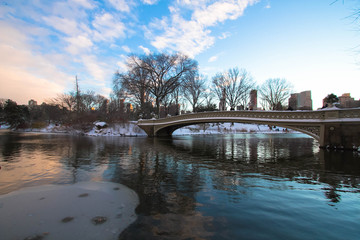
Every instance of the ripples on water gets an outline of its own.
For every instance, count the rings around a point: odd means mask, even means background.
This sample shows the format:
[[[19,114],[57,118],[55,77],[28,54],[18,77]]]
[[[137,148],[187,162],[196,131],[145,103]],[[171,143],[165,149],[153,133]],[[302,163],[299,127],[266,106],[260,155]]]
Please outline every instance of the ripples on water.
[[[110,181],[124,184],[136,191],[141,199],[137,211],[139,217],[136,222],[121,234],[120,239],[359,239],[360,219],[360,157],[358,152],[328,152],[319,149],[316,141],[301,134],[255,134],[192,136],[178,136],[168,139],[103,137],[77,137],[64,135],[22,134],[0,132],[0,195],[25,187],[47,184],[69,184],[82,181]]]

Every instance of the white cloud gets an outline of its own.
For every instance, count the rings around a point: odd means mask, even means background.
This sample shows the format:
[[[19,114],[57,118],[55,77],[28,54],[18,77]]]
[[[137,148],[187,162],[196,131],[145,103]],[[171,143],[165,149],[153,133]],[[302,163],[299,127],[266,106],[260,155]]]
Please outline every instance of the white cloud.
[[[143,0],[141,1],[145,4],[152,5],[157,3],[159,1],[157,0]]]
[[[118,68],[119,66],[119,71],[122,72],[129,70],[128,69],[126,63],[123,61],[118,61],[117,64]]]
[[[148,55],[152,52],[147,48],[140,45],[139,48],[144,51],[145,54]]]
[[[112,14],[108,13],[104,13],[95,17],[94,21],[92,23],[96,30],[93,32],[94,40],[97,41],[111,41],[114,39],[120,38],[125,36],[125,26],[120,20],[116,19],[115,18]]]
[[[74,55],[77,55],[85,52],[89,52],[94,44],[93,43],[87,36],[79,35],[80,36],[65,38],[65,40],[70,44],[66,47],[66,51]]]
[[[117,10],[123,12],[130,12],[130,5],[128,1],[124,0],[109,0],[109,1],[113,6]]]
[[[48,25],[61,32],[67,35],[74,36],[81,33],[81,31],[78,27],[77,21],[73,19],[68,19],[56,16],[53,16],[49,17],[43,17],[44,22]]]
[[[208,62],[213,62],[217,60],[218,58],[218,56],[213,56],[209,58]]]
[[[72,2],[81,6],[85,8],[92,9],[95,7],[95,3],[91,0],[70,0],[70,2]]]
[[[241,16],[247,7],[257,2],[257,0],[226,0],[214,1],[196,0],[198,1],[177,0],[178,5],[174,5],[169,7],[171,13],[171,17],[164,17],[161,19],[157,19],[148,26],[146,36],[151,40],[151,44],[159,50],[169,49],[175,51],[180,51],[192,57],[200,53],[211,46],[215,43],[215,39],[211,34],[210,28],[227,20],[234,20]],[[191,13],[190,18],[186,19],[189,10]],[[223,39],[229,35],[227,34],[221,36]],[[185,7],[186,12],[183,13]]]
[[[122,45],[122,48],[125,52],[130,53],[131,51],[131,50],[128,46],[124,45],[123,47]]]
[[[157,28],[161,28],[165,30],[161,35],[155,32],[155,36],[152,36],[153,40],[152,39],[151,44],[159,50],[169,49],[174,51],[178,51],[182,52],[191,57],[201,52],[211,46],[214,42],[214,37],[210,36],[211,31],[202,27],[194,21],[187,21],[181,17],[178,13],[173,13],[169,26],[168,22],[169,22],[167,18],[164,18],[160,21],[154,23],[150,26],[154,29]]]
[[[104,85],[105,80],[107,75],[104,69],[106,69],[101,62],[102,61],[99,61],[95,55],[83,55],[82,57],[82,61],[88,72],[89,72],[93,79],[93,81],[90,80],[92,85]]]
[[[222,40],[223,39],[225,39],[231,36],[232,35],[228,32],[225,32],[220,35],[222,36],[217,37]]]

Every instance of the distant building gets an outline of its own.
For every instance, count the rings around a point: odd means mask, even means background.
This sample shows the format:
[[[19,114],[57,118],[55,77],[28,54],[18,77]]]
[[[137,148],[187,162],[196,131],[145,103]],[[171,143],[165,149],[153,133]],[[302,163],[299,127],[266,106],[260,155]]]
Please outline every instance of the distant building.
[[[219,106],[219,111],[225,111],[227,110],[226,105],[226,97],[225,88],[223,91],[222,98],[220,99]]]
[[[28,106],[31,107],[37,106],[37,101],[36,101],[32,99],[28,101]]]
[[[312,104],[311,91],[303,91],[303,92],[291,94],[291,95],[288,101],[289,109],[294,110],[312,110]]]
[[[290,110],[297,110],[298,100],[299,93],[295,93],[291,94],[291,95],[288,101],[288,105]]]
[[[336,105],[340,108],[355,108],[360,107],[360,100],[353,100],[355,99],[350,96],[350,93],[345,93],[341,95],[343,96],[338,97],[339,99],[339,105]]]
[[[257,90],[251,90],[250,95],[249,111],[250,110],[257,110]]]

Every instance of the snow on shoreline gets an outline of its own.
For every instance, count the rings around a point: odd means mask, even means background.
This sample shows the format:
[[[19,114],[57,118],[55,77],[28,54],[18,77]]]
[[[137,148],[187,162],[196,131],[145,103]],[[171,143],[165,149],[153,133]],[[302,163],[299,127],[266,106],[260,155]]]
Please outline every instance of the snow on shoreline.
[[[46,127],[41,129],[26,129],[20,131],[29,132],[52,133],[59,133],[90,136],[112,136],[135,137],[147,137],[146,133],[136,125],[136,121],[132,121],[127,123],[116,123],[110,124],[103,122],[94,122],[93,127],[90,131],[86,131],[78,130],[68,126],[50,124]],[[266,125],[265,125],[234,123],[211,123],[207,124],[190,125],[176,130],[172,135],[195,135],[218,134],[234,134],[257,133],[278,133],[297,132],[290,129],[286,129],[281,127],[275,127],[271,129]]]

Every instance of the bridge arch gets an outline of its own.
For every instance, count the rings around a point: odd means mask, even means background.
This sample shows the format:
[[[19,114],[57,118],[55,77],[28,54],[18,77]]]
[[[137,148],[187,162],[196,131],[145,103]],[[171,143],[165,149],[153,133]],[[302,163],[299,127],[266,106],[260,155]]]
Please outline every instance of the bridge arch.
[[[187,126],[194,125],[210,123],[219,123],[223,122],[236,123],[255,124],[262,125],[269,125],[281,127],[286,128],[303,133],[312,137],[318,141],[320,140],[320,136],[306,128],[302,128],[285,124],[278,123],[274,124],[275,123],[253,121],[237,120],[229,121],[231,120],[227,120],[221,121],[217,120],[211,121],[213,120],[205,120],[207,121],[201,120],[203,121],[199,121],[196,123],[188,123],[178,124],[174,123],[162,126],[157,129],[155,133],[154,133],[156,137],[167,137],[172,135],[174,131]]]

